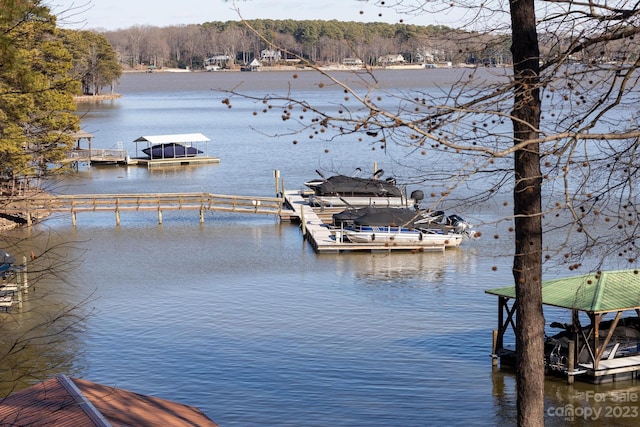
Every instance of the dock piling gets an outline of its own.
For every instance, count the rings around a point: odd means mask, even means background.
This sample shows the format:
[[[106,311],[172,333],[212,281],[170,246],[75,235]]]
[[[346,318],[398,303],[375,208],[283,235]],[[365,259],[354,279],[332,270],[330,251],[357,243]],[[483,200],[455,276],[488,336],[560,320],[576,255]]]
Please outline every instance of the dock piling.
[[[498,338],[498,330],[493,329],[495,330],[492,330],[492,350],[491,354],[492,360],[492,366],[497,368],[498,364],[498,357],[496,351],[497,342]]]
[[[567,380],[568,384],[574,384],[575,353],[575,346],[573,340],[569,340],[568,343],[568,373]]]

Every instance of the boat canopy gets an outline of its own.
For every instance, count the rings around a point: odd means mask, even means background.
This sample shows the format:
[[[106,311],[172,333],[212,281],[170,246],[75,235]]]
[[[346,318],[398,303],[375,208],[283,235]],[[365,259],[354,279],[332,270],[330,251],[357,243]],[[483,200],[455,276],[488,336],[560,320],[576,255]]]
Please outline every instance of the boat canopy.
[[[640,269],[630,269],[628,270],[604,271],[564,278],[542,281],[542,304],[591,313],[603,313],[634,309],[640,309]],[[485,290],[486,293],[515,300],[515,286]]]
[[[160,144],[169,144],[173,143],[178,144],[185,144],[197,142],[208,142],[211,140],[204,135],[200,133],[192,133],[188,134],[176,134],[162,135],[142,136],[134,140],[134,142],[147,142],[153,145]]]

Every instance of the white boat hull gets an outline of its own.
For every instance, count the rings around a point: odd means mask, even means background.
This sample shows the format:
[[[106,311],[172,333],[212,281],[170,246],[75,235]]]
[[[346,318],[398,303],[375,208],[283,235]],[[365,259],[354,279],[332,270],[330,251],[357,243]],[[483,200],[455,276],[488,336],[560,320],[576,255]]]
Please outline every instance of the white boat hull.
[[[449,234],[440,234],[424,232],[417,230],[399,230],[388,227],[371,227],[365,230],[356,230],[344,229],[343,233],[350,242],[355,243],[362,243],[388,245],[388,244],[405,245],[457,247],[462,243],[463,237],[461,234],[448,233]]]
[[[415,203],[414,199],[408,199],[401,197],[366,197],[368,196],[352,197],[326,196],[311,195],[309,198],[309,204],[313,206],[330,207],[364,207],[368,206],[385,207],[402,207],[411,206]]]

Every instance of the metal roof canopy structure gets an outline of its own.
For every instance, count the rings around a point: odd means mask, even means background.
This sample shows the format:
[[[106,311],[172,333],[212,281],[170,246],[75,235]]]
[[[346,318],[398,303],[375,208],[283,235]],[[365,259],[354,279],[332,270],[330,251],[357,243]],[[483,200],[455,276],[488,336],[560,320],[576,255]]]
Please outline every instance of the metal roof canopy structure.
[[[142,136],[134,140],[134,142],[147,142],[151,144],[173,143],[180,144],[185,144],[201,142],[208,142],[211,140],[201,133],[191,133],[189,134],[174,134],[164,135]]]
[[[176,144],[186,146],[191,146],[195,143],[197,148],[197,143],[205,143],[205,156],[208,156],[208,143],[210,139],[201,133],[191,133],[187,134],[174,134],[160,135],[142,136],[134,140],[136,144],[136,154],[138,151],[138,142],[146,142],[147,147],[160,144]]]
[[[575,334],[576,355],[583,349],[577,344],[582,337],[582,346],[586,345],[591,357],[594,369],[597,369],[600,361],[623,312],[630,310],[635,310],[637,316],[640,317],[640,270],[635,269],[628,270],[604,271],[564,278],[542,281],[542,304],[548,305],[572,310],[572,328]],[[485,292],[499,297],[499,324],[498,335],[495,345],[494,354],[503,348],[503,337],[510,324],[515,332],[514,316],[516,308],[515,303],[511,309],[507,305],[509,299],[515,299],[515,286],[506,287],[487,290]],[[609,329],[609,333],[601,344],[599,338],[599,327],[606,313],[617,313]],[[584,312],[588,315],[591,322],[590,327],[586,330],[580,326],[579,312]]]

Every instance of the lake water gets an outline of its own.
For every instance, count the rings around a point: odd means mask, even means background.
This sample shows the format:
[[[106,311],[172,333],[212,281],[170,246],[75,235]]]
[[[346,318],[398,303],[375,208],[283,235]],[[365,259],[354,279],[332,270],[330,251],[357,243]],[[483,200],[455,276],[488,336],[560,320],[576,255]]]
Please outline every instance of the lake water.
[[[74,229],[68,216],[55,216],[28,231],[19,230],[9,234],[25,254],[34,249],[40,263],[66,264],[58,277],[41,277],[22,322],[34,322],[44,312],[53,313],[52,303],[81,301],[82,320],[64,334],[65,341],[39,357],[56,361],[60,366],[43,374],[63,373],[196,406],[222,426],[346,426],[515,425],[515,378],[513,373],[491,368],[491,332],[497,325],[497,301],[483,290],[512,284],[508,223],[491,224],[510,210],[495,201],[455,212],[478,225],[484,236],[444,253],[369,253],[315,254],[296,225],[268,217],[209,212],[201,225],[196,212],[165,212],[160,226],[154,213],[122,212],[120,227],[111,213],[80,213]],[[342,94],[332,87],[319,88],[320,77],[312,73],[161,73],[124,75],[116,91],[125,96],[117,100],[80,106],[84,130],[94,133],[93,148],[123,147],[134,151],[133,139],[145,135],[200,132],[210,137],[209,154],[221,158],[220,164],[150,169],[139,167],[86,167],[50,185],[50,190],[60,193],[210,192],[224,194],[272,196],[275,192],[273,170],[279,170],[286,189],[299,189],[317,170],[350,174],[358,167],[371,174],[375,166],[405,179],[412,173],[398,159],[406,159],[400,149],[381,150],[356,140],[328,142],[292,134],[293,124],[281,121],[281,110],[270,111],[262,102],[231,98],[232,109],[221,101],[229,95],[213,89],[236,87],[256,96],[292,89],[296,95],[334,109]],[[547,425],[563,425],[569,422],[557,408],[597,405],[584,392],[612,393],[627,391],[638,393],[637,384],[625,383],[597,387],[547,380]],[[381,72],[382,87],[430,91],[452,82],[466,70],[421,70]],[[634,425],[637,420],[619,416],[605,418],[603,413],[596,421],[576,421],[578,425]],[[546,311],[547,321],[569,321],[568,312]],[[429,194],[428,183],[411,183]],[[597,402],[607,408],[628,405]]]

